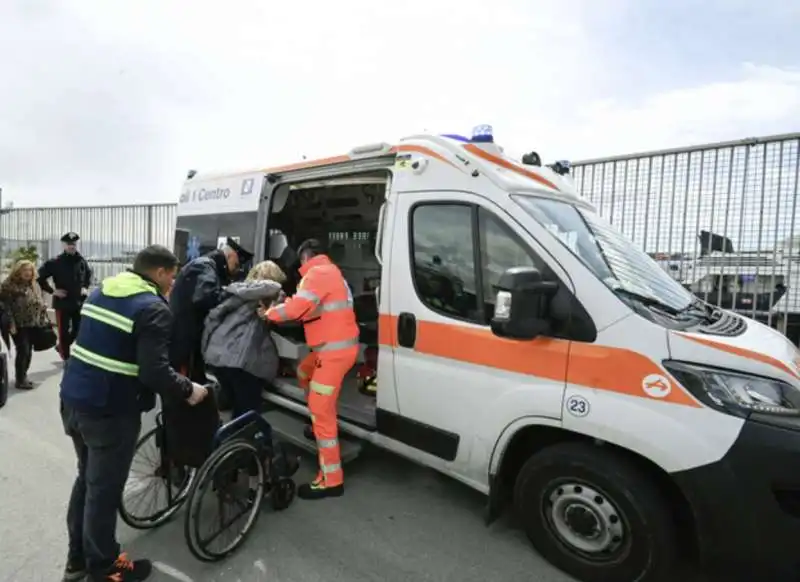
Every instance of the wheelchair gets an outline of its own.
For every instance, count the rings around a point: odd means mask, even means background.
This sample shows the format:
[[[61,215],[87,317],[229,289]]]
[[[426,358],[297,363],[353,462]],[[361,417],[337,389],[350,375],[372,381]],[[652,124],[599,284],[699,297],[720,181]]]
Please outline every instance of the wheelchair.
[[[155,427],[139,438],[130,474],[124,490],[119,512],[121,519],[132,528],[143,530],[155,528],[167,522],[185,505],[184,536],[190,552],[199,560],[206,562],[220,561],[233,553],[243,544],[258,520],[264,500],[269,499],[274,511],[280,511],[289,507],[295,498],[296,486],[289,468],[289,460],[282,451],[269,437],[271,430],[269,423],[255,411],[251,411],[222,425],[215,434],[210,453],[199,468],[178,465],[171,461],[163,414],[158,412]],[[215,545],[221,538],[227,540]]]

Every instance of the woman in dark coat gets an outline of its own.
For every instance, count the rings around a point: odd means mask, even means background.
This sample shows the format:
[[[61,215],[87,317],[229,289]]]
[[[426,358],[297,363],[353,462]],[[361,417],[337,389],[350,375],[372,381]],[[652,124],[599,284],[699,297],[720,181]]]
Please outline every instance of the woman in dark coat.
[[[27,390],[34,388],[34,384],[27,377],[33,353],[32,336],[35,328],[40,328],[48,324],[47,309],[36,281],[36,271],[33,262],[26,260],[20,260],[15,264],[10,273],[0,286],[0,302],[7,320],[6,325],[16,348],[15,367],[16,389]]]

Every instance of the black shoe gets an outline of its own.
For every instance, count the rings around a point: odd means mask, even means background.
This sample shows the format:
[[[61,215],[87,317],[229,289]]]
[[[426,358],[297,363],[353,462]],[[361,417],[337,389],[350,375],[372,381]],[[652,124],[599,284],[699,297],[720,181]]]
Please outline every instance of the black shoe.
[[[85,562],[81,560],[69,560],[65,568],[63,578],[62,577],[63,582],[76,582],[83,581],[87,574]]]
[[[124,553],[119,556],[112,568],[107,572],[100,574],[92,574],[90,580],[93,582],[140,582],[148,579],[152,571],[152,563],[148,560],[140,560],[132,561],[128,559],[127,555]]]
[[[31,390],[36,386],[30,380],[24,379],[15,383],[15,388],[18,390]]]
[[[308,424],[304,427],[303,434],[305,439],[312,441],[316,441],[316,438],[314,434],[312,425]]]
[[[344,485],[326,487],[320,483],[311,483],[299,486],[297,494],[299,498],[306,500],[315,500],[333,497],[341,497],[344,493]]]

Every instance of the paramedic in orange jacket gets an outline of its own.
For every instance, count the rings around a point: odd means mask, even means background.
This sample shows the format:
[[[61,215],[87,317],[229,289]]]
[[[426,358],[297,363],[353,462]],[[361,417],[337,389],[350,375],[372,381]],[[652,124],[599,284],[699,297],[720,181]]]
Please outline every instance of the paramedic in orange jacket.
[[[324,254],[319,240],[309,239],[301,244],[297,252],[301,265],[299,270],[302,277],[296,294],[281,304],[262,312],[262,316],[272,322],[303,321],[306,343],[312,350],[298,366],[298,378],[302,387],[309,391],[308,400],[313,432],[318,448],[320,469],[314,481],[299,488],[297,495],[303,499],[319,499],[342,495],[344,491],[337,423],[337,401],[344,377],[356,362],[359,349],[359,333],[350,289],[338,267]]]

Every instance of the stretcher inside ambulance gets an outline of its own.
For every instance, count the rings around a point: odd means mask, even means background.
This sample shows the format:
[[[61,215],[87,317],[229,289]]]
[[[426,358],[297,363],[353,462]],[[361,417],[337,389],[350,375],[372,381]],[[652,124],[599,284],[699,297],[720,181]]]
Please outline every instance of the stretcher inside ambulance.
[[[440,471],[487,495],[487,521],[510,508],[539,554],[579,580],[588,582],[673,581],[680,563],[694,558],[727,580],[782,580],[800,570],[800,556],[793,547],[800,529],[800,361],[797,348],[774,329],[699,301],[607,222],[575,191],[566,162],[545,167],[533,153],[519,162],[507,157],[484,126],[471,137],[426,135],[357,148],[342,156],[233,175],[192,177],[185,184],[178,210],[176,249],[185,259],[200,255],[231,236],[255,251],[255,260],[272,259],[285,266],[293,263],[292,249],[309,236],[324,240],[351,287],[361,332],[362,356],[341,391],[339,409],[343,459],[353,458],[366,441]],[[302,434],[308,409],[292,370],[306,353],[301,327],[277,329],[274,335],[287,371],[264,396],[275,408],[266,414],[278,433],[314,450]],[[298,277],[293,271],[285,291],[293,293]]]

